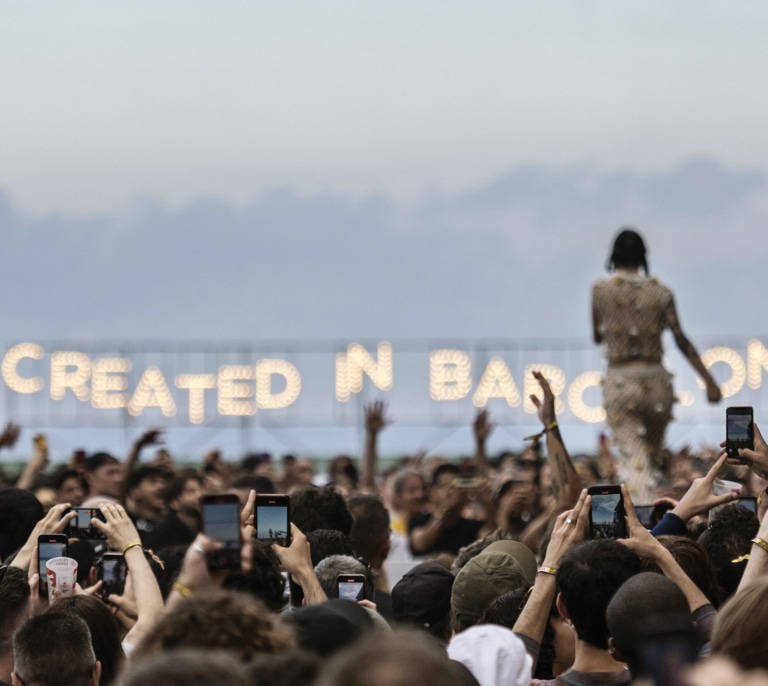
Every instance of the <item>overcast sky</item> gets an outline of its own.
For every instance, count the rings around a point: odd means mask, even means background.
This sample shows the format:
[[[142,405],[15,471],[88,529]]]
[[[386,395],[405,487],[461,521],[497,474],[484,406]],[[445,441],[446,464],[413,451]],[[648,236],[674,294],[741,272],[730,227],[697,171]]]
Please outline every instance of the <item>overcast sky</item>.
[[[651,269],[675,289],[684,327],[700,346],[717,344],[720,336],[762,337],[765,327],[768,136],[767,46],[764,36],[768,7],[764,2],[613,2],[319,2],[201,1],[108,3],[72,0],[65,3],[4,3],[0,25],[0,223],[6,256],[0,278],[5,341],[83,339],[154,340],[554,337],[589,338],[589,285],[602,275],[611,239],[623,223],[638,226],[649,243]]]

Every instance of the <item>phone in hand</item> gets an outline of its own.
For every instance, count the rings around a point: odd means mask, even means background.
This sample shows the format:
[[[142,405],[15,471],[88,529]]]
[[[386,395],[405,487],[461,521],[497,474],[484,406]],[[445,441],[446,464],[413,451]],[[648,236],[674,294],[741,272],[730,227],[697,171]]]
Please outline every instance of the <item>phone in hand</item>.
[[[743,407],[728,407],[726,410],[726,449],[728,456],[738,458],[738,450],[744,448],[754,450],[754,426],[753,407],[741,406]]]
[[[41,597],[47,597],[48,593],[48,588],[46,564],[49,560],[58,557],[67,557],[68,549],[68,537],[64,534],[43,534],[38,537],[38,564],[39,582],[38,587]]]
[[[104,601],[108,600],[109,595],[116,595],[121,596],[124,592],[128,569],[124,555],[116,552],[107,552],[102,556],[100,566],[100,575],[102,583],[101,592],[101,596]]]
[[[261,494],[256,496],[254,516],[255,539],[261,541],[277,544],[284,547],[290,546],[291,542],[290,519],[290,496],[283,494]]]
[[[590,520],[590,538],[627,538],[626,515],[623,496],[619,485],[600,485],[588,488],[588,493],[591,497]]]
[[[341,599],[348,599],[356,602],[365,599],[365,576],[361,574],[341,574],[337,576],[338,597]]]
[[[221,549],[207,553],[208,568],[212,571],[223,570],[239,571],[241,562],[240,502],[235,494],[221,494],[203,496],[202,503],[203,533],[211,539],[222,544]]]
[[[99,541],[106,540],[106,535],[92,524],[92,519],[98,519],[105,522],[104,516],[99,508],[71,508],[68,512],[75,512],[76,516],[68,524],[67,532],[70,537],[75,537],[82,540],[95,541]]]

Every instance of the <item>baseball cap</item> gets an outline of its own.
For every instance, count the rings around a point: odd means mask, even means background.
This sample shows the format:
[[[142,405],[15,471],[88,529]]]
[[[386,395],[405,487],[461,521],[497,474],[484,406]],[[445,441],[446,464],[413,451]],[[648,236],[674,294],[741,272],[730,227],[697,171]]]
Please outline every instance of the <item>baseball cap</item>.
[[[416,623],[428,627],[433,625],[448,615],[450,611],[451,591],[454,581],[454,575],[438,562],[428,561],[417,565],[403,576],[392,589],[392,608],[395,621]]]

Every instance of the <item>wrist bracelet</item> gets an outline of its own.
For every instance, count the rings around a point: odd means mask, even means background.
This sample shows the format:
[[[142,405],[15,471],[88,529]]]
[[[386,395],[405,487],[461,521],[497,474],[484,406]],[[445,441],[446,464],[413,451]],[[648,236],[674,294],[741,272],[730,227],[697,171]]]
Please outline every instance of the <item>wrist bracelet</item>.
[[[761,548],[768,553],[768,542],[758,537],[751,539],[751,543],[755,544]]]
[[[556,576],[557,568],[553,567],[545,566],[541,566],[537,568],[537,573],[541,573]]]
[[[546,431],[550,431],[553,429],[558,427],[558,423],[557,420],[553,420],[550,424],[546,426]]]
[[[130,549],[134,547],[141,547],[142,545],[143,544],[139,541],[135,542],[133,542],[126,545],[122,548],[122,553],[124,556],[126,552]]]
[[[172,590],[176,591],[185,597],[190,597],[194,594],[192,590],[187,586],[179,581],[175,581],[172,585]]]

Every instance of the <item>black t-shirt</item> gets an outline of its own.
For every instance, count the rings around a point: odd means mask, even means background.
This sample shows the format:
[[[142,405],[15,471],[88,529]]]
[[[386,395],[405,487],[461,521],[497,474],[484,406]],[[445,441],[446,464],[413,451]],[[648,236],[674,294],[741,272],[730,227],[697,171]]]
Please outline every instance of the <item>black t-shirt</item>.
[[[445,552],[456,555],[461,548],[477,540],[478,534],[483,525],[482,521],[460,518],[455,526],[449,527],[443,525],[433,548],[426,553]],[[428,513],[422,513],[411,516],[408,521],[408,528],[409,536],[415,528],[419,528],[428,524],[434,517]]]

